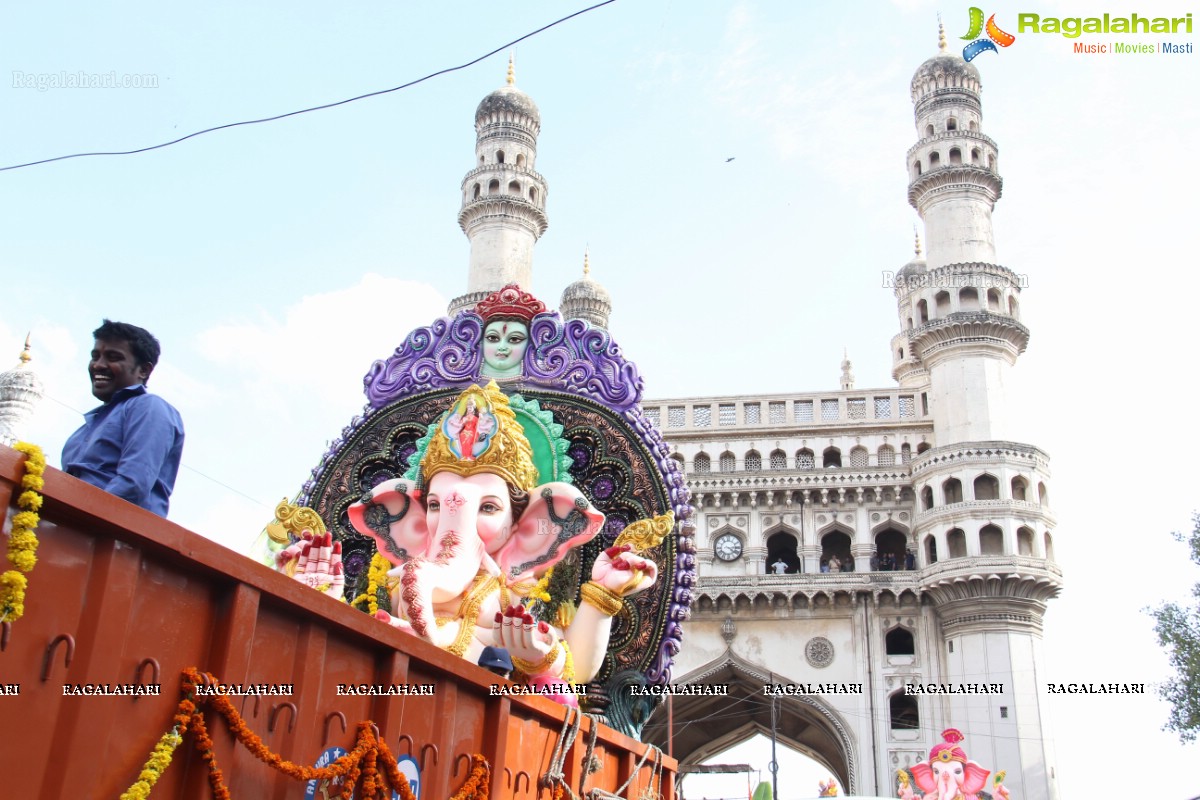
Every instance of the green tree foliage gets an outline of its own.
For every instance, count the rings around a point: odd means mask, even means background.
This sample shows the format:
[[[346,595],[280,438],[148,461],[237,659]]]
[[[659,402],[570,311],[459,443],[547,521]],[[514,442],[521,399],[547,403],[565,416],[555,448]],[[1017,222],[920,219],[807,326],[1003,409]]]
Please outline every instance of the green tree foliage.
[[[1166,651],[1176,675],[1158,688],[1159,695],[1171,704],[1172,709],[1165,729],[1177,732],[1183,741],[1195,741],[1200,733],[1200,582],[1192,589],[1193,601],[1192,605],[1165,603],[1150,611],[1156,621],[1155,630],[1160,644]],[[1179,533],[1174,534],[1177,539],[1188,544],[1192,561],[1200,567],[1200,513],[1193,516],[1194,527],[1189,537]]]

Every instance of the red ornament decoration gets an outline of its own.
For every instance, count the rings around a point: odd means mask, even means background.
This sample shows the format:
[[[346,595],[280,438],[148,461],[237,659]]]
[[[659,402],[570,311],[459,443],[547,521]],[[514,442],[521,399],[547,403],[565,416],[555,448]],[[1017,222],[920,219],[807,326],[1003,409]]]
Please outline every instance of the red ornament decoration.
[[[529,293],[524,291],[516,284],[510,284],[492,293],[476,304],[475,311],[486,321],[497,319],[518,319],[529,325],[535,315],[546,312],[546,305]]]

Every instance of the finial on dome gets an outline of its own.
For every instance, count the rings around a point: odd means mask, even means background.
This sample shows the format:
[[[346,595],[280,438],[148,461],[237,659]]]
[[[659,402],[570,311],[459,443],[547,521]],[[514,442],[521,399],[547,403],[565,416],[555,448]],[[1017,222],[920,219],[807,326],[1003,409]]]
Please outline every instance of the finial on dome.
[[[941,13],[938,11],[938,46],[940,52],[947,52],[947,43]]]
[[[585,251],[583,267],[583,274],[585,278],[589,276],[590,272],[589,255],[590,247],[585,246]]]
[[[31,359],[31,333],[27,333],[26,339],[24,344],[24,348],[18,359],[23,363],[28,363]]]
[[[915,258],[919,260],[922,254],[922,247],[918,229],[915,222],[913,227],[914,233],[914,238]]]
[[[510,53],[507,72],[507,85],[511,86],[515,85],[515,78],[514,57],[512,53]]]

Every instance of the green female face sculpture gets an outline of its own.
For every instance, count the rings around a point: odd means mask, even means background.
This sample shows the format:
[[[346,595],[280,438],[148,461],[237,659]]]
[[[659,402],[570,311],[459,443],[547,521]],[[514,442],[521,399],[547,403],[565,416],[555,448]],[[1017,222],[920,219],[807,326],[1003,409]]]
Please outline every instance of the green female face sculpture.
[[[500,379],[521,376],[523,367],[523,359],[528,343],[528,326],[519,320],[503,319],[489,322],[485,328],[483,336],[483,355],[484,365],[480,371],[483,377]]]

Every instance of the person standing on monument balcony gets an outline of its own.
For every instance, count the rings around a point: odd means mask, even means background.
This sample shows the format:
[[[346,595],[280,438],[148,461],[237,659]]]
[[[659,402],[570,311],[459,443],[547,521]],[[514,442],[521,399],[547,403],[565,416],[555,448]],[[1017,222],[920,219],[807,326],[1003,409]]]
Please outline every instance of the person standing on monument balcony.
[[[106,320],[93,333],[95,341],[88,367],[93,393],[104,404],[84,414],[85,424],[73,433],[64,446],[61,463],[64,472],[161,516],[167,516],[170,498],[179,468],[184,440],[183,423],[177,410],[160,397],[147,393],[146,384],[162,353],[158,340],[142,327]]]

